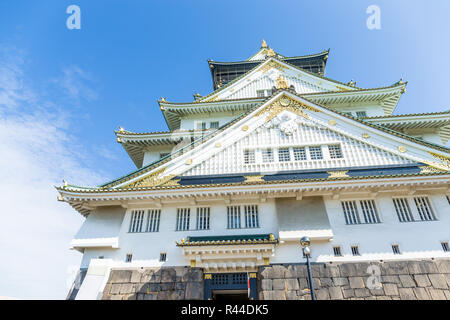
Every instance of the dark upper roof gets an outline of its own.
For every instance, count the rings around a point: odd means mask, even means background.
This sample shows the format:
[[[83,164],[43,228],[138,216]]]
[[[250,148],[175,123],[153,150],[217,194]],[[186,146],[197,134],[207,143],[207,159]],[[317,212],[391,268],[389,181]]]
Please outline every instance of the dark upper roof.
[[[229,62],[217,62],[212,60],[208,60],[213,82],[213,89],[215,90],[238,77],[246,73],[264,60],[252,60]],[[301,56],[289,57],[282,57],[278,56],[279,60],[286,62],[306,70],[317,74],[324,75],[325,73],[326,62],[329,54],[329,49],[317,54]]]

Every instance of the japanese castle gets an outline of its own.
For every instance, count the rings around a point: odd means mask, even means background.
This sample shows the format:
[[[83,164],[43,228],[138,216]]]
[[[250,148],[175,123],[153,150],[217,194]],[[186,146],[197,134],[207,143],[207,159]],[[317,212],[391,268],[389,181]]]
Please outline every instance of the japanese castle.
[[[377,88],[361,88],[353,81],[343,83],[325,76],[329,50],[310,55],[290,57],[279,54],[263,40],[259,51],[245,61],[223,62],[208,60],[214,90],[206,95],[195,94],[191,102],[171,102],[163,97],[157,102],[169,130],[165,132],[134,132],[120,127],[116,132],[117,139],[136,166],[136,171],[96,187],[75,186],[67,183],[57,188],[60,201],[66,202],[86,219],[69,246],[83,254],[79,273],[68,299],[210,299],[248,297],[252,299],[301,298],[301,282],[276,282],[290,277],[288,271],[305,264],[299,240],[306,235],[311,241],[311,262],[320,266],[346,264],[405,262],[427,259],[431,261],[449,258],[450,224],[450,153],[446,145],[450,137],[450,111],[414,114],[395,114],[395,109],[408,84],[402,81]],[[284,273],[270,277],[283,267]]]

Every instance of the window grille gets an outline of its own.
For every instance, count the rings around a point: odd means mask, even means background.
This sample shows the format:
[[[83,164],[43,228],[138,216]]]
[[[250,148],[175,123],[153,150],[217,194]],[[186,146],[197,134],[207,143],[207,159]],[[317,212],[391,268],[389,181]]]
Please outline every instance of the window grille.
[[[313,147],[309,147],[310,157],[311,160],[319,160],[323,159],[323,156],[321,146],[315,146]]]
[[[197,212],[196,229],[199,230],[208,230],[210,227],[210,208],[208,207],[203,207],[201,208],[197,208]]]
[[[182,231],[189,230],[190,214],[190,208],[181,208],[177,209],[176,229],[178,231]]]
[[[393,201],[394,205],[398,218],[400,222],[410,222],[414,221],[411,210],[409,206],[408,200],[405,198],[394,198]]]
[[[369,224],[380,223],[376,208],[374,200],[361,200],[360,203],[365,223]]]
[[[414,197],[414,202],[418,211],[420,219],[423,221],[429,221],[436,220],[431,208],[431,206],[428,197]]]
[[[219,122],[217,121],[213,122],[210,122],[210,128],[214,129],[218,129],[219,127]]]
[[[167,259],[167,253],[162,252],[161,254],[160,252],[160,257],[159,261],[161,262],[165,262]]]
[[[246,205],[245,207],[244,205],[245,219],[245,227],[248,228],[257,228],[259,227],[258,214],[258,206],[256,205]]]
[[[358,246],[351,246],[351,251],[353,256],[358,256],[360,255],[359,248]]]
[[[255,151],[253,150],[245,150],[244,153],[244,163],[246,164],[250,164],[255,163]]]
[[[401,254],[399,247],[399,245],[395,244],[391,246],[393,247],[392,248],[393,254]]]
[[[228,206],[227,209],[227,225],[228,229],[237,229],[241,228],[241,215],[240,206]]]
[[[330,158],[333,159],[338,159],[343,158],[343,154],[340,145],[330,145],[328,146]]]
[[[266,149],[262,151],[262,161],[266,163],[275,161],[274,160],[274,156],[273,151],[272,149]]]
[[[132,260],[132,254],[126,254],[126,257],[125,262],[130,263]]]
[[[257,90],[257,97],[265,97],[265,90]]]
[[[289,148],[280,148],[278,151],[278,153],[279,161],[282,162],[290,161],[290,152]]]
[[[158,232],[159,230],[160,219],[161,211],[160,209],[153,209],[148,211],[147,224],[147,232]]]
[[[142,228],[144,217],[144,210],[133,210],[131,215],[131,219],[129,228],[129,232],[132,233],[142,232]]]
[[[441,245],[444,252],[449,252],[449,243],[447,242],[441,242]]]
[[[306,151],[304,147],[295,147],[293,148],[294,156],[294,160],[297,161],[307,160],[306,153]]]
[[[344,213],[345,220],[346,224],[351,225],[356,224],[360,224],[360,221],[357,207],[355,201],[344,201],[342,202],[341,202]]]
[[[340,246],[336,246],[332,248],[334,249],[333,250],[334,256],[342,256],[341,248]]]
[[[367,117],[367,115],[366,111],[357,111],[356,114],[357,117]]]
[[[160,159],[161,159],[169,155],[171,153],[160,153]]]
[[[447,195],[446,197],[449,205],[450,205],[450,196]]]

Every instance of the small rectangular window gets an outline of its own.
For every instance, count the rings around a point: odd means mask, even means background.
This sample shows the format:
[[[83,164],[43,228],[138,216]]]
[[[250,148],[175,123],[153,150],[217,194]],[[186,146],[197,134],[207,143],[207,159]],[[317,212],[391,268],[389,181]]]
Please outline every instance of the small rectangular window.
[[[307,159],[306,154],[305,148],[303,147],[294,147],[293,149],[294,157],[295,161],[300,161],[305,160]]]
[[[315,146],[313,147],[309,147],[310,157],[311,160],[319,160],[323,159],[323,156],[321,146]]]
[[[171,153],[160,153],[160,159],[161,159],[169,155]]]
[[[338,159],[343,158],[342,150],[340,145],[330,145],[328,146],[329,154],[331,159]]]
[[[444,252],[449,252],[449,243],[447,242],[441,242],[441,245]]]
[[[132,262],[132,254],[126,254],[126,257],[125,262],[129,263]]]
[[[131,219],[129,228],[129,232],[132,233],[142,232],[142,227],[144,219],[144,215],[145,211],[143,210],[133,210],[131,214]]]
[[[393,244],[392,247],[393,254],[401,254],[399,247],[399,245],[395,244]]]
[[[241,228],[241,215],[240,206],[228,206],[227,209],[227,225],[228,229],[237,229]]]
[[[351,251],[353,256],[358,256],[360,255],[359,248],[358,246],[351,246]]]
[[[160,219],[161,211],[160,209],[153,209],[148,211],[147,224],[147,232],[158,232],[159,230]]]
[[[281,162],[285,162],[290,161],[290,152],[289,148],[280,148],[278,151],[278,155],[280,163]]]
[[[210,122],[210,128],[214,129],[218,129],[219,127],[219,122],[217,121],[213,122]]]
[[[336,257],[342,256],[341,248],[340,246],[336,246],[332,248],[334,249],[333,250],[334,256],[338,256]]]
[[[374,200],[361,200],[360,203],[361,208],[365,223],[369,224],[380,223]]]
[[[341,203],[343,210],[346,224],[351,225],[356,224],[360,224],[360,220],[358,210],[355,201],[342,201]]]
[[[431,207],[428,197],[414,197],[414,202],[418,211],[420,219],[423,221],[429,221],[436,220],[436,219],[432,210]]]
[[[262,152],[262,161],[265,163],[273,162],[274,161],[274,157],[273,150],[271,149],[264,149]]]
[[[189,230],[190,216],[190,208],[178,208],[177,210],[176,229],[178,231],[184,231]]]
[[[167,254],[165,252],[161,252],[163,253],[160,253],[160,257],[159,261],[161,262],[165,262],[167,259]]]
[[[244,164],[250,164],[255,163],[255,151],[253,150],[244,150]]]
[[[366,111],[357,111],[356,114],[357,117],[360,118],[367,117],[367,115]]]
[[[450,196],[447,195],[446,197],[449,205],[450,205]]]
[[[394,205],[398,218],[400,222],[410,222],[414,221],[408,201],[406,198],[394,198],[393,201]]]
[[[257,93],[257,97],[265,97],[265,90],[258,90],[256,91]]]
[[[246,205],[244,206],[245,220],[245,227],[248,228],[257,228],[259,227],[258,210],[258,206],[256,205]]]
[[[205,207],[203,208],[197,208],[197,212],[196,229],[199,230],[208,230],[210,227],[210,209],[209,207]]]

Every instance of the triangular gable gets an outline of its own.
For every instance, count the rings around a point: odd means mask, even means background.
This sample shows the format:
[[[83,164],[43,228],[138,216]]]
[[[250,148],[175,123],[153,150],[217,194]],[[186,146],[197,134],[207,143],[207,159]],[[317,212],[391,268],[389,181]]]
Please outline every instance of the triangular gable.
[[[271,89],[277,86],[277,81],[280,77],[286,80],[288,87],[293,86],[295,91],[299,94],[325,92],[340,91],[355,90],[356,88],[318,75],[284,62],[274,57],[272,57],[254,68],[247,73],[201,99],[201,101],[227,100],[232,99],[239,99],[251,97],[255,97],[258,90],[262,90]]]
[[[450,171],[449,155],[448,151],[437,150],[422,143],[411,141],[364,122],[339,113],[329,108],[317,105],[288,91],[280,91],[261,105],[235,120],[218,133],[192,149],[154,169],[138,175],[134,175],[129,179],[121,179],[114,183],[114,188],[126,188],[130,187],[156,185],[171,183],[170,178],[187,174],[194,174],[196,168],[202,166],[215,157],[217,157],[226,150],[244,139],[250,139],[259,130],[266,134],[271,121],[284,113],[290,116],[297,116],[299,128],[308,127],[314,128],[312,132],[322,131],[322,137],[327,136],[341,142],[345,139],[346,149],[353,145],[355,149],[351,156],[363,158],[361,152],[371,152],[374,159],[378,157],[389,164],[424,163],[440,170]],[[230,170],[235,164],[231,163],[226,170]],[[376,162],[369,162],[368,165],[374,165]],[[356,161],[350,164],[357,166]],[[139,183],[145,180],[147,183]]]

